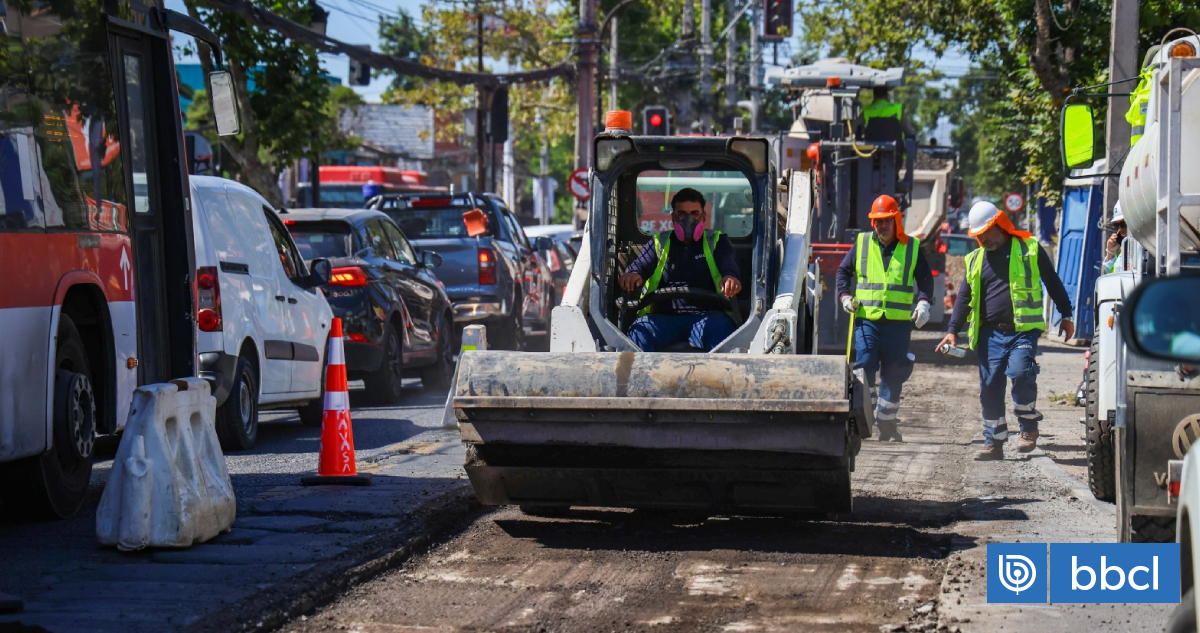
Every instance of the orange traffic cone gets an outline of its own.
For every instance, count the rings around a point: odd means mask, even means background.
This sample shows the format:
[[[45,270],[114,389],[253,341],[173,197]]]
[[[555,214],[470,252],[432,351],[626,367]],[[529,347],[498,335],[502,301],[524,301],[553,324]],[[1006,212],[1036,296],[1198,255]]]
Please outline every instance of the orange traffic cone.
[[[354,447],[343,343],[343,332],[340,318],[334,318],[332,322],[327,364],[326,384],[320,445],[318,475],[302,477],[302,485],[370,485],[370,475],[356,473]]]

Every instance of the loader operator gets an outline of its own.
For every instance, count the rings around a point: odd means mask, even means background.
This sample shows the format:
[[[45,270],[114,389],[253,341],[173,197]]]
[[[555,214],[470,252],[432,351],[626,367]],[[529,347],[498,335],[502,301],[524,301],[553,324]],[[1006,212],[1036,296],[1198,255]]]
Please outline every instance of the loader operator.
[[[916,132],[909,118],[904,111],[902,104],[890,101],[888,88],[878,86],[873,88],[873,101],[861,110],[861,123],[864,128],[869,124],[872,118],[895,118],[899,124],[904,135],[908,137],[915,137]]]
[[[704,230],[707,217],[704,195],[695,189],[683,188],[671,198],[673,230],[656,235],[618,280],[620,287],[627,292],[634,292],[641,286],[643,297],[662,287],[679,287],[710,288],[730,299],[741,291],[740,274],[731,243],[720,231]],[[645,308],[627,332],[630,340],[644,352],[660,351],[675,343],[686,341],[692,346],[706,352],[711,350],[734,331],[735,324],[729,315],[697,300],[682,298]]]
[[[1043,310],[1043,284],[1061,315],[1072,315],[1071,301],[1046,252],[1029,232],[1017,231],[1005,212],[988,202],[980,201],[969,210],[969,235],[976,237],[981,247],[968,254],[965,261],[966,277],[960,288],[948,329],[938,348],[956,345],[958,332],[965,326],[969,336],[968,347],[976,350],[979,367],[984,446],[976,456],[977,461],[1003,459],[1003,447],[1008,435],[1005,413],[1005,390],[1008,377],[1012,380],[1013,410],[1020,424],[1019,452],[1034,450],[1039,435],[1038,422],[1044,417],[1035,408],[1039,367],[1035,359],[1039,337],[1047,328]],[[1074,324],[1068,317],[1060,322],[1059,333],[1066,341],[1074,335]]]
[[[855,370],[862,369],[871,388],[880,441],[903,441],[896,423],[903,383],[911,376],[913,364],[908,355],[913,321],[918,328],[928,323],[933,283],[931,270],[920,249],[919,240],[904,234],[902,213],[896,201],[886,193],[875,200],[869,214],[874,232],[862,232],[838,268],[835,284],[843,309],[854,317]],[[857,280],[852,296],[850,285],[851,279]],[[881,380],[876,388],[876,373]]]

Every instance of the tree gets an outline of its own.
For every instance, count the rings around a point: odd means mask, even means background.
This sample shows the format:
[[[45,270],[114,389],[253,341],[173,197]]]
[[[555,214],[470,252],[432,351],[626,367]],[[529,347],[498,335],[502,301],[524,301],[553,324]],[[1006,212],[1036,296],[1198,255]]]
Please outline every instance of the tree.
[[[246,182],[274,204],[282,205],[282,197],[276,182],[276,166],[321,151],[333,118],[326,106],[330,91],[329,82],[322,75],[317,56],[313,49],[293,43],[280,34],[254,26],[235,13],[212,10],[202,5],[202,0],[184,0],[189,14],[202,22],[222,40],[228,70],[233,77],[234,89],[242,120],[243,133],[235,137],[221,137],[219,141],[227,154],[237,163]],[[255,0],[258,5],[302,24],[309,21],[308,2],[304,0]],[[206,75],[213,70],[212,58],[206,46],[199,44],[201,65]]]

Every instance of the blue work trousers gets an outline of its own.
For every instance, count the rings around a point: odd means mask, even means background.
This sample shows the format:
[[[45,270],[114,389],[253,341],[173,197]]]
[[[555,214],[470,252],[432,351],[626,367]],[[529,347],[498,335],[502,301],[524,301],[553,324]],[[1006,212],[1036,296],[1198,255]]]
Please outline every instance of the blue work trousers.
[[[1040,370],[1035,358],[1037,351],[1037,343],[1042,331],[1034,330],[1019,332],[997,330],[982,326],[979,334],[980,342],[975,346],[980,370],[980,400],[982,407],[984,443],[989,446],[1004,442],[1008,436],[1008,428],[1005,418],[1005,392],[1008,380],[1012,381],[1011,393],[1016,417],[1022,432],[1036,432],[1043,415],[1034,407],[1037,395],[1036,377]]]
[[[879,377],[876,410],[876,418],[883,429],[887,423],[894,423],[899,407],[903,383],[912,375],[913,363],[908,357],[912,327],[909,320],[890,320],[883,318],[873,321],[856,317],[854,331],[855,358],[854,369],[863,369],[874,397],[877,373]]]
[[[716,311],[681,315],[651,314],[638,318],[630,327],[628,335],[632,342],[645,352],[660,351],[675,343],[686,341],[705,352],[710,351],[734,331],[735,326],[732,320],[726,313]]]

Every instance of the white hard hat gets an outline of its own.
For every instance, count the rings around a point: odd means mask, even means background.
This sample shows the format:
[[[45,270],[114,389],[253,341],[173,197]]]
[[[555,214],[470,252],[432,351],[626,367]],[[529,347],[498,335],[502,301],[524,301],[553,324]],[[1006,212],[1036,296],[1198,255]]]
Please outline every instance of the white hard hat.
[[[974,238],[985,232],[999,213],[999,209],[991,202],[983,201],[978,201],[970,208],[968,216],[968,234]]]
[[[1114,205],[1110,222],[1114,224],[1120,222],[1125,222],[1122,210],[1121,209],[1119,201]]]

